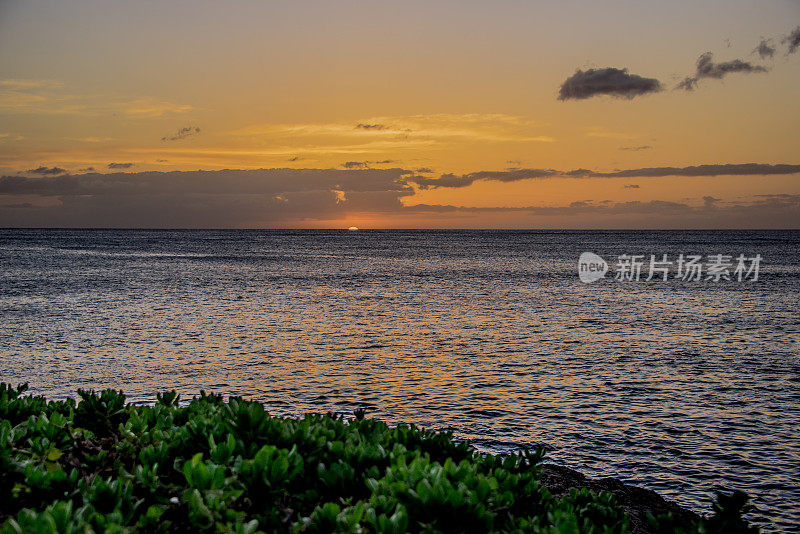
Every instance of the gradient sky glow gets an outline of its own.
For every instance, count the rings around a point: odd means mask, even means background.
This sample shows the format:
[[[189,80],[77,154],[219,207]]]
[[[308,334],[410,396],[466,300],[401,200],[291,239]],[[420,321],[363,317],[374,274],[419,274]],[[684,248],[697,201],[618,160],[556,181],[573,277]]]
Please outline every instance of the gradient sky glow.
[[[800,26],[799,1],[631,2],[431,1],[381,2],[148,2],[0,0],[0,226],[181,227],[288,227],[733,228],[800,228],[799,50],[792,46],[792,32]],[[588,98],[559,100],[559,88],[570,78]],[[634,94],[630,85],[649,79],[661,89]],[[688,76],[697,82],[693,92],[675,88]],[[641,169],[700,167],[698,171],[641,171]],[[706,71],[695,67],[699,57],[712,52]],[[600,80],[601,86],[581,84],[587,79]]]

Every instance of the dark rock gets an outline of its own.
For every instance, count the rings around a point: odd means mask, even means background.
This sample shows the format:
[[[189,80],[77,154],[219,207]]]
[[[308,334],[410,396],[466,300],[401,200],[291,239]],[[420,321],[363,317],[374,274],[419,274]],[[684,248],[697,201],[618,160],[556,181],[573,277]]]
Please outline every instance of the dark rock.
[[[648,513],[657,516],[671,512],[675,520],[675,525],[687,528],[693,523],[700,520],[699,515],[676,504],[666,500],[654,491],[626,484],[614,478],[591,479],[576,471],[566,467],[546,463],[542,467],[542,483],[556,498],[569,493],[572,488],[587,488],[596,492],[605,491],[612,493],[631,519],[630,529],[633,534],[643,534],[653,532],[648,519]]]

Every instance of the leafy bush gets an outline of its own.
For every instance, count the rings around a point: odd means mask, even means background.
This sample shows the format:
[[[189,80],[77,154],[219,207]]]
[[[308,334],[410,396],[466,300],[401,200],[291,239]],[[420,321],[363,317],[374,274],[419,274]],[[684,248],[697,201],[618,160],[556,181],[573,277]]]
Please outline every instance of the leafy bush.
[[[612,494],[578,490],[556,499],[540,483],[541,451],[529,451],[504,457],[479,454],[447,433],[433,433],[410,426],[391,427],[358,413],[350,420],[334,415],[309,415],[299,419],[271,417],[260,403],[204,394],[181,407],[176,392],[160,393],[154,406],[127,405],[122,391],[79,392],[80,401],[47,402],[43,397],[24,396],[26,387],[0,386],[0,533],[177,532],[403,533],[407,532],[626,533],[630,521]],[[691,526],[693,532],[750,532],[740,513],[746,508],[747,496],[738,494],[718,500],[714,515]],[[653,518],[654,530],[673,531],[671,517]]]

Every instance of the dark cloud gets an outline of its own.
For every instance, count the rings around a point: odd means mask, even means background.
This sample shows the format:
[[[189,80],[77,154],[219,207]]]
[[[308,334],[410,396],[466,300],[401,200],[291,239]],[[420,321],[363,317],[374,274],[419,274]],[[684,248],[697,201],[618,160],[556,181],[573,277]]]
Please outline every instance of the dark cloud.
[[[401,199],[414,193],[403,176],[410,171],[399,169],[336,170],[332,169],[262,169],[177,172],[125,172],[39,177],[5,176],[0,178],[0,200],[2,204],[29,202],[35,205],[24,211],[0,210],[0,226],[175,227],[246,227],[291,225],[297,227],[305,221],[343,218],[349,211],[366,212],[396,212],[402,210]],[[33,202],[30,197],[41,197],[41,202]]]
[[[383,130],[388,128],[388,126],[383,124],[375,123],[377,124],[362,123],[358,123],[355,128],[357,129],[372,130]]]
[[[461,175],[449,174],[444,174],[437,178],[432,178],[420,176],[413,176],[407,180],[414,183],[421,189],[436,188],[444,187],[449,188],[457,188],[466,187],[477,181],[483,180],[505,182],[512,182],[529,179],[544,178],[558,175],[560,172],[550,169],[513,169],[515,170],[497,171],[483,171]]]
[[[185,138],[199,134],[201,131],[199,127],[189,126],[180,129],[176,132],[170,135],[165,136],[160,139],[163,141],[173,141],[185,139]]]
[[[619,150],[626,151],[640,151],[653,149],[653,147],[649,145],[643,145],[641,146],[631,146],[619,147]]]
[[[787,175],[800,173],[800,165],[778,164],[764,164],[748,163],[746,164],[722,164],[681,167],[656,167],[624,170],[612,172],[590,172],[584,177],[654,177],[677,176],[690,177],[736,175]]]
[[[368,169],[372,165],[383,165],[392,164],[396,162],[394,160],[386,159],[387,160],[371,161],[350,161],[342,163],[340,166],[346,169]]]
[[[49,167],[41,166],[34,169],[30,169],[24,172],[26,173],[46,176],[51,175],[59,175],[66,174],[68,171],[65,169],[58,167]]]
[[[301,158],[298,156],[294,156],[289,158],[288,157],[288,161],[292,162],[299,161]]]
[[[772,58],[776,51],[776,47],[772,46],[770,40],[762,39],[759,44],[754,51],[756,53],[763,59]]]
[[[721,79],[732,73],[752,73],[767,72],[768,69],[762,66],[753,64],[740,59],[736,59],[719,63],[714,63],[712,52],[707,52],[698,57],[694,75],[687,77],[676,86],[677,89],[682,89],[686,91],[692,91],[697,87],[699,80],[707,78],[717,79]]]
[[[116,170],[123,169],[128,169],[134,166],[134,163],[131,162],[119,163],[112,162],[107,165],[108,169]]]
[[[483,171],[462,175],[444,174],[437,178],[418,176],[409,177],[408,181],[417,185],[420,189],[439,188],[463,188],[481,180],[505,182],[513,182],[523,180],[565,177],[578,178],[625,178],[677,176],[690,177],[732,175],[787,175],[800,173],[800,165],[778,164],[763,164],[750,163],[746,164],[724,164],[681,167],[657,167],[632,169],[609,172],[602,172],[585,169],[576,169],[568,171],[562,171],[551,169],[518,169],[502,171]]]
[[[0,176],[0,227],[148,227],[201,228],[248,227],[298,227],[347,220],[349,214],[369,213],[404,228],[410,221],[419,226],[484,227],[641,227],[649,225],[656,227],[800,227],[800,195],[783,194],[767,195],[751,201],[726,202],[709,196],[693,205],[662,200],[623,202],[582,200],[561,206],[495,207],[478,208],[443,205],[407,205],[415,190],[409,185],[424,179],[400,168],[354,170],[320,169],[273,169],[173,172],[118,172],[103,174],[24,176]],[[617,171],[622,175],[660,176],[665,175],[765,174],[800,172],[800,166],[748,166],[707,166]],[[454,188],[472,180],[492,180],[507,181],[563,175],[557,171],[529,169],[517,171],[480,172],[460,176],[444,175],[437,180],[438,187],[450,180]],[[600,176],[605,174],[579,171]]]
[[[402,176],[410,171],[399,169],[337,170],[333,169],[288,169],[279,169],[200,171],[182,171],[164,172],[154,171],[121,173],[71,175],[43,178],[28,178],[20,176],[4,176],[0,178],[0,195],[7,194],[68,195],[133,194],[151,192],[155,194],[190,192],[197,194],[277,194],[310,190],[375,191],[413,192]]]
[[[346,169],[365,169],[369,167],[368,162],[364,161],[349,161],[341,164],[340,166]]]
[[[423,174],[431,173],[434,171],[430,168],[426,167],[416,168],[415,171],[416,173]]]
[[[734,163],[736,164],[700,165],[688,167],[650,167],[609,172],[600,172],[587,169],[574,169],[570,171],[560,171],[553,169],[518,169],[503,171],[484,171],[461,175],[444,174],[437,178],[431,178],[424,176],[415,176],[408,179],[422,189],[445,187],[459,188],[468,186],[479,180],[489,180],[501,182],[515,182],[521,180],[562,177],[575,178],[625,178],[683,176],[725,176],[795,174],[800,174],[800,165],[753,163]]]
[[[800,26],[799,26],[783,39],[783,43],[788,44],[787,54],[792,54],[796,52],[800,46]]]
[[[594,96],[605,95],[628,99],[645,94],[657,92],[662,90],[662,85],[657,79],[644,77],[629,73],[627,68],[619,69],[610,67],[599,69],[577,70],[573,75],[566,79],[560,87],[558,99],[562,101],[572,99],[586,99]]]
[[[696,68],[696,76],[699,78],[711,78],[720,79],[731,73],[744,72],[742,73],[764,72],[768,71],[765,67],[754,65],[748,62],[738,59],[717,63],[713,62],[713,55],[710,51],[698,57]]]
[[[641,187],[637,184],[628,184],[623,187],[626,189],[638,189]]]
[[[700,206],[677,202],[660,200],[623,202],[603,201],[578,201],[562,206],[533,206],[509,208],[497,207],[468,207],[449,205],[430,205],[424,204],[408,206],[405,210],[444,217],[461,215],[463,220],[503,221],[505,227],[530,227],[533,220],[538,227],[564,228],[567,219],[570,228],[723,228],[797,228],[800,223],[800,195],[778,194],[763,196],[750,201],[723,203],[720,199],[705,196]],[[548,219],[554,220],[554,224],[548,224]]]
[[[91,166],[88,167],[79,169],[78,168],[78,172],[86,173],[95,171],[95,168]]]
[[[692,91],[697,88],[698,82],[698,78],[689,76],[677,84],[675,88],[683,90],[688,92]]]

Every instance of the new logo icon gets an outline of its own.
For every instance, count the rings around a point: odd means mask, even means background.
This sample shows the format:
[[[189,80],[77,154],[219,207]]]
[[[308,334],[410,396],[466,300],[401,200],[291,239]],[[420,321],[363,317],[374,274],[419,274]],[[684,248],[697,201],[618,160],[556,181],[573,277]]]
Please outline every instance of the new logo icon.
[[[606,273],[608,270],[608,265],[603,258],[591,252],[584,252],[579,256],[578,268],[578,272],[580,280],[585,283],[591,283],[604,278]]]

